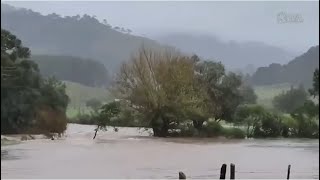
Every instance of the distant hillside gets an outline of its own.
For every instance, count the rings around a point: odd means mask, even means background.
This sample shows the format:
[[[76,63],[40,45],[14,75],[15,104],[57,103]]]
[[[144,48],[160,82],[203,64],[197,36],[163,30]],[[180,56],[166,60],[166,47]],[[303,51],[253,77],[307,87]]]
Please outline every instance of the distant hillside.
[[[39,65],[40,73],[45,76],[54,76],[58,79],[63,80],[80,83],[84,85],[93,87],[97,86],[104,87],[108,85],[108,80],[109,78],[107,70],[103,64],[99,62],[87,59],[77,58],[79,57],[63,56],[58,56],[38,55],[34,55],[30,58],[34,61]]]
[[[98,99],[102,101],[106,101],[110,100],[110,95],[109,91],[105,88],[89,87],[90,86],[80,85],[82,84],[67,81],[63,81],[66,85],[67,86],[66,91],[71,101],[69,105],[69,106],[73,107],[84,106],[86,101],[94,98]]]
[[[70,99],[70,104],[69,102],[67,113],[69,117],[75,115],[80,112],[87,112],[88,108],[85,106],[86,102],[87,101],[91,99],[98,99],[103,102],[106,102],[111,100],[114,99],[110,94],[106,88],[89,87],[78,83],[68,82],[70,81],[63,81],[66,85],[66,92]]]
[[[215,59],[222,62],[229,69],[238,71],[240,70],[244,73],[252,74],[255,69],[254,67],[259,67],[267,65],[271,63],[286,63],[294,57],[294,54],[286,51],[280,48],[268,45],[258,42],[224,42],[217,38],[213,36],[203,35],[183,34],[179,33],[180,34],[170,34],[155,38],[160,42],[173,46],[174,46],[180,49],[185,52],[195,53],[205,58]]]
[[[99,22],[96,18],[88,15],[81,16],[73,16],[61,17],[56,14],[52,14],[45,16],[27,9],[17,9],[9,5],[1,4],[1,27],[11,32],[19,37],[23,41],[25,46],[30,47],[33,54],[61,55],[72,56],[94,59],[103,63],[109,71],[116,71],[120,63],[125,60],[143,44],[149,47],[156,47],[160,46],[154,41],[146,38],[131,35],[127,33],[120,32],[107,24]]]
[[[251,82],[255,85],[267,85],[285,83],[289,83],[295,85],[302,83],[306,87],[310,87],[312,84],[312,79],[314,70],[319,67],[319,46],[315,46],[310,48],[307,52],[295,58],[286,65],[282,65],[274,63],[266,67],[262,67],[258,68],[256,72],[251,76]]]

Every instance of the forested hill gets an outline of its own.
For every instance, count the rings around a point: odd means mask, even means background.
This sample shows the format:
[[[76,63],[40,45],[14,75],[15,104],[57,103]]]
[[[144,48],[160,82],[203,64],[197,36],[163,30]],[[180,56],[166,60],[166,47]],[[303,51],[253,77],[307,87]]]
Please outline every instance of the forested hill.
[[[133,52],[134,52],[143,44],[149,47],[156,47],[161,46],[154,41],[143,37],[140,37],[129,34],[130,31],[125,32],[120,32],[118,27],[112,27],[105,22],[101,23],[94,17],[87,15],[82,16],[62,17],[56,14],[51,14],[45,16],[31,10],[23,9],[17,9],[11,6],[5,4],[1,4],[1,28],[8,30],[20,38],[26,46],[30,48],[33,54],[62,55],[88,58],[97,60],[103,63],[108,70],[117,70],[118,65],[123,61],[128,59]]]
[[[73,16],[62,17],[56,14],[45,15],[25,9],[18,9],[2,3],[1,10],[1,27],[8,30],[19,37],[32,50],[33,54],[64,55],[94,59],[102,62],[111,73],[116,71],[120,63],[126,60],[143,44],[148,47],[162,47],[165,45],[177,47],[182,51],[190,54],[195,53],[206,59],[211,59],[221,61],[229,70],[240,69],[246,73],[251,73],[258,67],[275,62],[286,63],[294,57],[292,54],[280,48],[266,45],[258,42],[242,43],[233,42],[225,43],[214,37],[208,36],[197,36],[181,34],[177,34],[159,37],[154,37],[156,41],[146,38],[132,35],[131,30],[127,30],[117,27],[113,27],[105,21],[100,22],[94,17],[87,15],[80,17],[79,15]],[[249,70],[245,66],[251,66]]]
[[[297,54],[278,47],[265,44],[261,42],[240,42],[232,41],[226,42],[218,37],[210,35],[203,35],[183,33],[177,34],[169,34],[165,36],[159,37],[156,39],[160,42],[179,48],[183,51],[188,52],[195,53],[202,57],[206,59],[211,58],[221,61],[227,68],[234,70],[238,69],[245,73],[252,74],[256,69],[254,68],[258,67],[265,66],[272,63],[279,63],[283,64],[287,63],[294,58]]]
[[[100,87],[104,87],[108,85],[108,78],[109,80],[108,72],[104,65],[100,62],[88,59],[84,59],[76,57],[66,56],[60,56],[38,55],[33,55],[30,59],[34,61],[38,64],[40,71],[42,75],[47,77],[49,76],[53,76],[60,80],[64,80],[79,83],[88,86],[94,87],[98,86]]]
[[[251,82],[255,85],[267,85],[283,83],[288,83],[297,85],[301,83],[306,87],[310,87],[312,84],[312,80],[313,74],[316,68],[319,68],[319,45],[310,48],[307,52],[295,58],[287,64],[285,65],[276,64],[272,64],[267,67],[262,67],[258,68],[251,78]]]

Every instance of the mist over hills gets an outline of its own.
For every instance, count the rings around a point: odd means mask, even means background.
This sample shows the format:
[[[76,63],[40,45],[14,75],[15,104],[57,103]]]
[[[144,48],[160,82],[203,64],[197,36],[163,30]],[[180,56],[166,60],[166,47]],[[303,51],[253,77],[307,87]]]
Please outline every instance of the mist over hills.
[[[155,47],[160,46],[157,42],[143,37],[134,36],[127,33],[123,33],[111,27],[110,25],[101,23],[94,17],[87,15],[81,17],[76,15],[71,17],[61,17],[56,14],[52,14],[45,16],[31,10],[23,9],[17,9],[9,5],[1,4],[1,27],[13,33],[21,39],[25,46],[30,47],[32,54],[63,55],[66,56],[75,56],[97,60],[103,63],[109,71],[116,71],[117,67],[124,61],[128,59],[132,53],[136,51],[142,44],[149,47]]]
[[[294,57],[294,53],[288,52],[280,48],[264,44],[260,42],[224,42],[213,36],[186,34],[169,34],[157,37],[153,40],[128,33],[119,32],[118,27],[114,28],[109,24],[100,22],[93,16],[85,15],[81,17],[79,15],[62,17],[57,14],[50,14],[45,16],[31,10],[20,8],[16,8],[2,3],[1,22],[1,26],[15,34],[23,41],[25,45],[31,48],[33,54],[61,55],[68,56],[75,56],[97,60],[103,63],[109,71],[115,72],[120,64],[127,59],[143,44],[150,47],[154,47],[173,46],[189,54],[195,53],[205,59],[221,61],[228,69],[251,74],[254,72],[256,67],[263,66],[273,63],[278,63],[282,64],[286,63]]]
[[[104,65],[100,62],[88,59],[84,59],[76,57],[68,56],[39,55],[33,55],[29,58],[37,63],[41,74],[45,77],[50,77],[54,76],[56,78],[60,80],[69,81],[82,84],[83,85],[91,87],[106,87],[109,82],[109,74],[107,70]]]
[[[257,85],[268,85],[284,83],[289,83],[293,85],[297,85],[302,84],[306,87],[312,87],[312,80],[313,74],[316,68],[319,68],[319,45],[317,46],[311,47],[308,51],[299,56],[298,56],[288,63],[283,65],[277,63],[273,63],[268,66],[258,68],[256,72],[252,75],[251,80],[252,84]]]
[[[288,62],[295,57],[296,53],[289,52],[281,48],[265,44],[261,42],[238,42],[232,41],[226,42],[222,40],[217,37],[209,35],[198,35],[182,33],[176,33],[174,34],[169,34],[157,37],[157,40],[162,43],[177,47],[183,51],[195,53],[207,59],[211,59],[221,61],[229,68],[239,71],[240,70],[250,74],[254,72],[255,68],[261,66],[265,66],[272,63],[277,63],[284,64]]]

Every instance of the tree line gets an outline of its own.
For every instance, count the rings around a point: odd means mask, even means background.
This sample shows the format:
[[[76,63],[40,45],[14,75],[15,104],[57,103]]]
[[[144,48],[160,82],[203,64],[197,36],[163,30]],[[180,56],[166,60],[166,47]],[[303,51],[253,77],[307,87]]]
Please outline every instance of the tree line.
[[[143,47],[128,61],[123,64],[112,86],[113,91],[118,100],[104,105],[97,112],[95,118],[99,129],[126,119],[128,125],[136,121],[132,114],[139,115],[141,124],[152,129],[154,136],[164,137],[173,136],[204,136],[209,137],[221,135],[231,137],[302,137],[315,138],[319,137],[318,123],[319,118],[318,104],[308,100],[309,95],[305,92],[304,88],[293,89],[274,98],[275,107],[279,107],[279,111],[270,111],[255,103],[257,98],[251,87],[244,81],[242,77],[234,73],[225,71],[223,64],[219,62],[201,60],[197,55],[189,57],[172,50],[156,50]],[[314,86],[310,91],[313,95],[318,96],[317,75],[316,70],[314,80]],[[222,122],[245,128],[226,128],[222,126]],[[132,115],[128,115],[128,108]],[[128,117],[132,118],[125,118],[125,113]]]

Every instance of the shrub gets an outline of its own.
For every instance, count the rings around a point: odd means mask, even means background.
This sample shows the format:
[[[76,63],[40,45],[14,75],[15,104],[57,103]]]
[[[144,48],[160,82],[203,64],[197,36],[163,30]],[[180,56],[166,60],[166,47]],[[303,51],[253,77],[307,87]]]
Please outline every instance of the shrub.
[[[218,122],[214,121],[209,121],[203,128],[201,133],[204,133],[205,136],[210,137],[215,137],[223,134],[223,128]]]
[[[59,110],[57,110],[47,106],[37,109],[35,121],[35,125],[32,131],[35,133],[57,133],[61,134],[62,133],[66,130],[67,124],[67,118],[65,113]]]
[[[188,124],[178,126],[179,131],[180,130],[179,132],[175,131],[175,133],[172,134],[176,136],[187,137],[191,137],[198,136],[199,134],[198,130],[191,124],[193,123],[186,123]]]
[[[224,134],[223,132],[224,136],[225,136],[229,138],[243,139],[246,136],[244,131],[238,128],[224,128]]]

